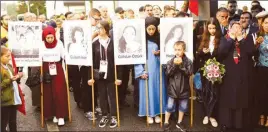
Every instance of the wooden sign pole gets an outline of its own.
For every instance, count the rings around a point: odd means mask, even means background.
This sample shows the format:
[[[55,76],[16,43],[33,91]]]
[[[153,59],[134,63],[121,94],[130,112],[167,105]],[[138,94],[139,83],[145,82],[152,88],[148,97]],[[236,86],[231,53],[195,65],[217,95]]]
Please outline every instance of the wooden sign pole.
[[[147,126],[148,128],[149,125],[149,121],[148,123],[149,119],[149,110],[148,106],[149,104],[148,99],[149,101],[148,90],[148,79],[149,78],[145,79],[146,83],[145,86],[146,86],[145,90],[146,88],[146,116],[147,122],[146,120]],[[149,71],[147,69],[147,64],[145,64],[145,71]]]
[[[119,109],[118,96],[118,87],[115,83],[116,93],[116,103],[117,111],[117,115],[118,127],[120,127],[120,120]],[[115,82],[117,79],[117,70],[116,65],[114,65],[115,69],[114,68],[115,72]]]
[[[68,111],[69,121],[70,123],[72,119],[71,114],[70,100],[69,86],[68,75],[68,65],[66,64],[65,63],[66,67],[66,77],[64,78],[66,78],[67,92],[67,96],[68,100],[67,98],[68,102]]]
[[[43,93],[43,67],[41,64],[40,74],[42,79],[41,84],[41,127],[44,128],[44,108],[43,104],[44,106]]]
[[[163,105],[162,107],[163,103],[162,105],[163,96],[162,93],[163,95],[162,91],[163,87],[162,86],[162,64],[160,64],[160,93],[159,91],[160,95],[160,117],[161,119],[160,126],[162,129],[163,119],[163,115],[162,111],[163,113],[162,109]]]
[[[95,102],[94,97],[94,85],[96,84],[93,84],[92,87],[92,105],[93,119],[93,127],[95,127],[95,105],[94,102],[95,104],[94,100]],[[94,72],[93,68],[93,64],[92,63],[91,70],[91,78],[93,81],[94,77],[94,73],[92,72]]]

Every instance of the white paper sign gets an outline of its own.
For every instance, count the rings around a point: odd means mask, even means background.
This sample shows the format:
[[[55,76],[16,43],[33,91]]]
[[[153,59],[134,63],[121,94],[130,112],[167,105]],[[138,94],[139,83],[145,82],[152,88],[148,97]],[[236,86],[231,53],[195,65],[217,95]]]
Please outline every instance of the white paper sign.
[[[17,67],[30,66],[41,66],[42,62],[40,54],[40,48],[43,43],[42,40],[42,26],[41,22],[20,22],[22,21],[15,22],[11,22],[10,20],[8,28],[8,34],[9,42],[8,40],[9,49],[11,49],[12,53],[14,56],[16,63]]]
[[[193,60],[193,18],[161,18],[160,21],[160,54],[161,64],[165,64],[174,57],[174,49],[173,47],[175,42],[180,41],[184,41],[186,44],[186,51],[185,53],[188,58],[192,60]]]
[[[64,33],[64,43],[66,54],[66,64],[73,65],[79,65],[92,66],[92,50],[91,31],[91,25],[90,21],[86,20],[72,20],[70,21],[65,21],[63,25]]]
[[[115,24],[114,22],[113,28],[114,44],[114,52],[115,64],[118,65],[124,65],[141,64],[145,64],[146,62],[146,48],[145,27],[145,20],[143,19],[132,19],[130,20],[117,20]]]

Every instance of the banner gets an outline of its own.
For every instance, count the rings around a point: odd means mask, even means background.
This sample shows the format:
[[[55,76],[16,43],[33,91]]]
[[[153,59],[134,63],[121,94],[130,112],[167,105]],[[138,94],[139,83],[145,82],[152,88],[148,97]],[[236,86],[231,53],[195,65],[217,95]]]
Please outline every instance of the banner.
[[[15,59],[16,63],[18,67],[29,66],[41,66],[42,62],[39,49],[41,44],[43,44],[42,39],[42,26],[41,22],[9,22],[8,30],[9,46]]]
[[[160,21],[160,54],[161,64],[165,64],[174,57],[174,49],[173,47],[175,42],[180,41],[184,41],[186,44],[186,49],[185,53],[188,58],[192,60],[193,60],[193,18],[161,18]]]
[[[91,31],[91,25],[90,21],[78,20],[74,20],[70,21],[65,21],[63,24],[65,49],[66,57],[66,64],[73,65],[79,65],[92,66],[92,50]]]
[[[115,64],[118,65],[124,65],[141,64],[145,64],[146,62],[146,48],[145,27],[145,20],[143,19],[132,19],[130,20],[117,20],[115,24],[114,22],[113,28],[114,44],[114,48]]]

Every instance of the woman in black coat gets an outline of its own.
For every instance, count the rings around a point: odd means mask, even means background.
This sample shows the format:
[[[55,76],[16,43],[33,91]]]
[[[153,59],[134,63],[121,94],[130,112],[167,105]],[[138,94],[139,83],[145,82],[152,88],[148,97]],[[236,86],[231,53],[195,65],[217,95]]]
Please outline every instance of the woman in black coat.
[[[248,93],[249,95],[249,85],[252,80],[249,79],[250,73],[250,68],[253,67],[249,65],[251,61],[253,54],[254,50],[254,46],[253,39],[248,39],[248,41],[245,41],[244,34],[242,34],[242,28],[238,21],[231,21],[230,26],[229,33],[224,37],[222,37],[218,51],[219,58],[225,66],[226,73],[223,79],[223,82],[220,88],[219,108],[220,108],[219,115],[219,120],[222,125],[222,130],[226,130],[226,128],[242,129],[250,126],[249,121],[250,121],[248,116],[249,100]]]
[[[217,61],[217,52],[221,36],[220,31],[216,27],[217,22],[215,18],[211,18],[210,20],[206,22],[206,25],[205,30],[202,36],[202,40],[197,53],[200,59],[200,68],[204,66],[206,61],[215,57]],[[203,124],[208,124],[210,120],[212,127],[217,127],[218,125],[217,120],[215,119],[217,112],[218,109],[214,109],[217,108],[216,102],[217,103],[218,102],[219,94],[219,90],[218,85],[217,83],[213,84],[203,76],[203,73],[201,73],[202,89],[202,98],[204,105],[204,110],[205,116],[203,120]]]
[[[114,52],[114,47],[113,42],[109,37],[109,28],[110,30],[109,23],[106,21],[100,21],[100,23],[96,26],[99,30],[99,36],[97,40],[93,42],[93,47],[92,49],[93,53],[93,57],[94,79],[98,81],[97,87],[98,89],[100,102],[100,106],[102,111],[102,117],[99,124],[99,127],[104,128],[109,121],[110,119],[110,128],[115,128],[117,125],[117,120],[116,115],[117,117],[116,108],[116,99],[115,83],[117,84],[116,85],[120,85],[122,81],[120,79],[122,75],[120,66],[117,66],[117,79],[116,81],[115,74]],[[108,113],[112,117],[108,118]]]

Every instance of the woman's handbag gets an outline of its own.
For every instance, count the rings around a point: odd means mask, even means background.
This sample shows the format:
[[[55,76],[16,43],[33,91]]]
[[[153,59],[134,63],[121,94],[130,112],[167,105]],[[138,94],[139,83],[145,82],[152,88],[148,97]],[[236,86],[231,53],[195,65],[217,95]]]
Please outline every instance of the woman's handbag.
[[[41,84],[40,75],[40,71],[39,68],[36,72],[32,73],[32,70],[28,76],[28,78],[26,82],[25,83],[29,88],[30,86],[30,88]]]
[[[50,72],[45,72],[44,75],[43,79],[44,83],[48,84],[52,82],[52,76],[48,73]]]
[[[195,73],[193,80],[195,89],[199,90],[203,89],[202,88],[201,75],[199,71]]]

